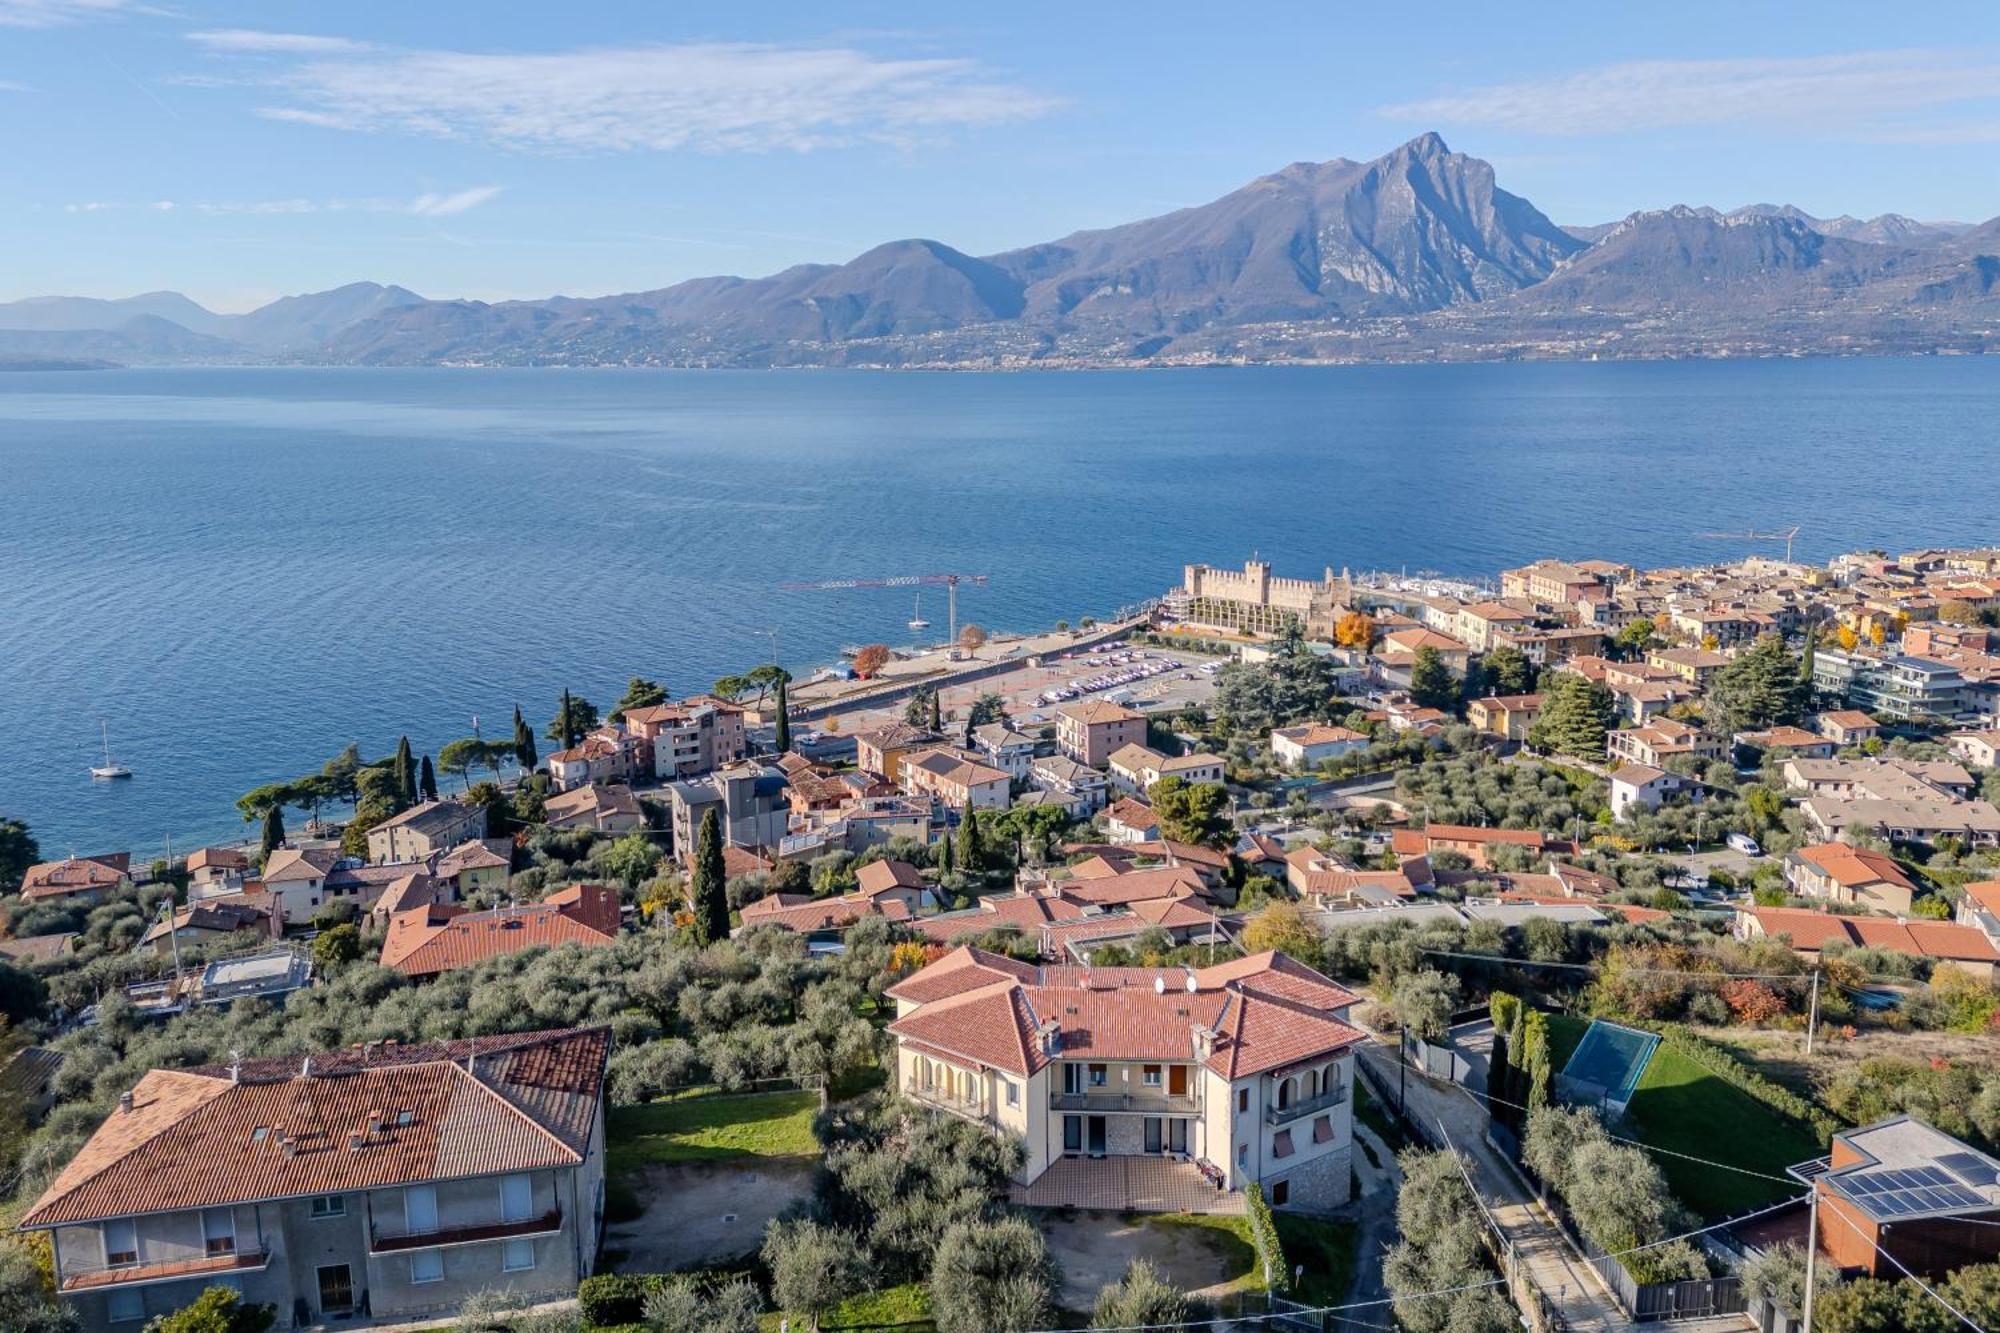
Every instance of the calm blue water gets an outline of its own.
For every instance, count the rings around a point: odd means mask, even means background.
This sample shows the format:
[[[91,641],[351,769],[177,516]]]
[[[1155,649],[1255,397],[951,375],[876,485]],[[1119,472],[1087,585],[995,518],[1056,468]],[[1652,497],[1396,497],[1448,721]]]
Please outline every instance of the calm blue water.
[[[544,720],[565,685],[607,705],[634,672],[659,677],[678,695],[766,657],[773,625],[789,664],[818,665],[847,642],[905,639],[906,593],[780,594],[782,580],[950,571],[993,575],[963,597],[963,616],[999,628],[1042,627],[1160,592],[1190,559],[1232,564],[1257,551],[1291,574],[1341,565],[1486,573],[1543,554],[1667,562],[1729,555],[1694,531],[1801,523],[1800,555],[1817,560],[1859,546],[2000,540],[1993,425],[2000,420],[2000,359],[1349,368],[1015,375],[230,369],[0,375],[0,812],[31,821],[47,852],[139,849],[241,833],[231,801],[247,787],[315,768],[352,738],[379,755],[406,731],[421,750],[510,718],[516,700]],[[135,781],[92,785],[101,716]]]

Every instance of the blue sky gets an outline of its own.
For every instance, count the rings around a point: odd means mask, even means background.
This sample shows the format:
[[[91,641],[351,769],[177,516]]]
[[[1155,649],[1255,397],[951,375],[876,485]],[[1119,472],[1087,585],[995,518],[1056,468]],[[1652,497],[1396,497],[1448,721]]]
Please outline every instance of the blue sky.
[[[1606,5],[1555,11],[1539,26],[1492,4],[1243,6],[578,3],[560,6],[445,0],[222,3],[208,0],[0,0],[0,299],[55,292],[110,296],[173,287],[224,310],[363,278],[402,283],[426,295],[495,298],[640,290],[707,273],[766,273],[800,261],[842,260],[881,240],[920,234],[981,254],[1204,201],[1294,160],[1373,156],[1428,128],[1497,165],[1501,183],[1564,222],[1597,222],[1672,203],[1794,202],[1816,213],[1982,219],[2000,212],[2000,7],[1987,3]]]

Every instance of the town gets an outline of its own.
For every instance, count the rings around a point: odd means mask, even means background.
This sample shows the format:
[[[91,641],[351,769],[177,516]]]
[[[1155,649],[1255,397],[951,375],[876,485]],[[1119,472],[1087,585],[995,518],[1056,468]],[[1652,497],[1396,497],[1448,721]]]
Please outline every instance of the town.
[[[525,1331],[879,1329],[1613,1330],[1649,1323],[1763,1331],[2000,1328],[2000,548],[1853,552],[1819,566],[1783,553],[1673,569],[1551,558],[1481,579],[1194,565],[1145,606],[1024,636],[957,624],[934,650],[857,646],[840,667],[797,678],[773,659],[679,696],[641,676],[615,701],[569,692],[431,754],[347,750],[237,801],[249,841],[188,849],[51,849],[0,811],[0,1328],[37,1332],[414,1326]]]

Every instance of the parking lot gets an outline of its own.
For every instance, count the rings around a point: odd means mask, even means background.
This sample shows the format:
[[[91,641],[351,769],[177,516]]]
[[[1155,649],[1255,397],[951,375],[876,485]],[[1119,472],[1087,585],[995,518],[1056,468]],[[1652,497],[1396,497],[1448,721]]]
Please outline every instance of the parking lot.
[[[968,684],[949,686],[939,694],[943,711],[963,715],[975,699],[990,692],[1002,696],[1012,725],[1032,729],[1053,721],[1056,708],[1085,699],[1106,699],[1140,711],[1170,714],[1188,705],[1206,706],[1213,697],[1215,675],[1224,659],[1113,643],[1100,651],[1077,653],[1047,658],[1041,666],[1027,666]],[[903,715],[901,702],[892,707],[843,716],[841,731],[864,728]]]

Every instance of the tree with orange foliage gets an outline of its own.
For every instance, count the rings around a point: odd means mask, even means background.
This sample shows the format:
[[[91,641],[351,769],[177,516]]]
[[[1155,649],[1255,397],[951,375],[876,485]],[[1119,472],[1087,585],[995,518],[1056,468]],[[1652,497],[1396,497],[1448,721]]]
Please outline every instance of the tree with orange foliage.
[[[1844,623],[1838,626],[1836,633],[1837,640],[1842,650],[1851,651],[1857,647],[1859,642],[1859,637],[1856,631],[1850,626]]]
[[[988,641],[988,634],[981,626],[969,623],[961,628],[958,638],[958,647],[967,652],[975,652]]]
[[[853,663],[857,675],[865,679],[872,678],[886,666],[891,656],[889,648],[883,644],[876,643],[863,646],[857,650],[854,656]]]
[[[1721,996],[1739,1022],[1754,1026],[1764,1025],[1781,1017],[1787,1012],[1786,1004],[1771,987],[1757,980],[1740,978],[1727,983],[1722,987]]]
[[[1377,631],[1377,624],[1371,616],[1359,611],[1350,611],[1339,619],[1335,627],[1335,640],[1338,645],[1351,648],[1366,649],[1374,643]]]

